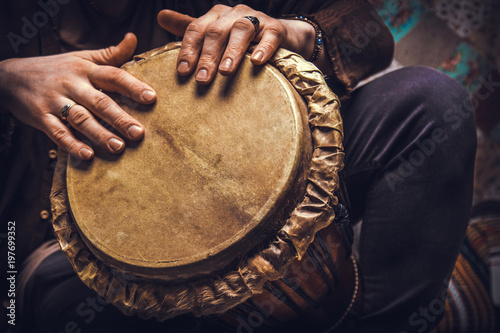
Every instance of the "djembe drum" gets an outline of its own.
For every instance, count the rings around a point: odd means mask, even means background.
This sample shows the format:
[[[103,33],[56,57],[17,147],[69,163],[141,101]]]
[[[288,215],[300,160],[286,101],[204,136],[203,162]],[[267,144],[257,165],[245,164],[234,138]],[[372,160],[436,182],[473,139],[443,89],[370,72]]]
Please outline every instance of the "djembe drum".
[[[327,87],[319,70],[296,54],[283,50],[278,51],[267,66],[252,66],[247,55],[235,76],[227,77],[218,75],[210,86],[199,87],[193,78],[178,77],[175,68],[180,43],[173,43],[137,57],[122,67],[136,77],[152,86],[158,93],[157,102],[151,106],[141,106],[121,98],[116,101],[146,127],[146,136],[140,143],[131,143],[119,157],[97,150],[93,161],[83,163],[60,152],[51,196],[55,234],[81,280],[124,313],[163,320],[187,313],[203,317],[225,327],[261,329],[304,324],[310,328],[333,329],[348,313],[359,298],[358,276],[355,262],[351,255],[352,232],[348,221],[338,173],[343,168],[342,127],[338,99]]]

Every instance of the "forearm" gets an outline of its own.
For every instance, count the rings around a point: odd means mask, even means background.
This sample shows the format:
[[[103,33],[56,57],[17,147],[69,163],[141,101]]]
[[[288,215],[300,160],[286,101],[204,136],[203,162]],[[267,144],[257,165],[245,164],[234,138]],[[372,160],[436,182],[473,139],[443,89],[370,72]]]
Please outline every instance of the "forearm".
[[[9,103],[10,98],[10,94],[8,89],[10,81],[8,78],[8,74],[6,69],[6,65],[9,60],[3,60],[5,61],[0,61],[0,115],[4,115],[9,113],[8,103]]]
[[[294,51],[301,55],[304,59],[309,60],[313,55],[315,46],[317,42],[315,29],[311,24],[305,21],[299,20],[281,19],[282,22],[288,30],[293,32],[293,36],[297,36],[294,42],[296,45]],[[314,63],[323,73],[325,75],[331,75],[333,72],[326,48],[322,47],[319,55]],[[293,46],[284,45],[284,47],[293,50]]]

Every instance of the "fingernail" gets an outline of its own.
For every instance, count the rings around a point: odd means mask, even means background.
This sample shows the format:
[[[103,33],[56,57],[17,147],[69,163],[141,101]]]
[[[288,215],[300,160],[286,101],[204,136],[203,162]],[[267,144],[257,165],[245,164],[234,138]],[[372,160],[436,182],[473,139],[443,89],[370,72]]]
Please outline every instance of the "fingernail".
[[[208,73],[206,69],[201,69],[197,72],[196,76],[196,80],[201,81],[205,81],[208,77]]]
[[[254,59],[260,62],[260,60],[261,62],[264,56],[264,53],[263,52],[259,50],[259,52],[258,50],[254,56],[253,55],[253,59]]]
[[[80,152],[80,156],[84,159],[87,160],[93,157],[93,153],[90,149],[86,148],[81,148]]]
[[[109,146],[114,152],[118,152],[122,148],[124,144],[123,141],[119,140],[115,138],[111,138],[108,142]]]
[[[232,59],[230,58],[226,58],[221,64],[220,69],[222,70],[229,71],[231,67],[232,63]]]
[[[149,101],[147,102],[154,100],[156,96],[155,92],[151,90],[144,90],[141,96],[144,101]]]
[[[141,136],[143,132],[141,128],[142,127],[140,127],[136,125],[129,126],[128,133],[132,139],[136,139],[140,137]]]
[[[185,61],[181,61],[178,66],[177,70],[180,72],[187,72],[189,70],[189,66],[187,62]]]

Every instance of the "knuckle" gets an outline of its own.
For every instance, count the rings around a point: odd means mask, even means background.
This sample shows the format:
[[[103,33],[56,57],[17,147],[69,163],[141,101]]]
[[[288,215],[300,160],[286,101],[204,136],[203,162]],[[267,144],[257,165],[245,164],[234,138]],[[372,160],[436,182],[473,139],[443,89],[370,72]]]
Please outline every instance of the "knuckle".
[[[73,125],[78,128],[83,128],[85,125],[91,118],[90,114],[80,109],[76,109],[78,110],[73,110],[70,120]]]
[[[125,129],[127,128],[132,124],[128,121],[128,117],[126,115],[122,114],[121,114],[117,116],[116,116],[113,121],[113,127],[117,128],[118,129]]]
[[[253,25],[249,20],[244,18],[239,18],[241,19],[236,20],[233,25],[233,29],[242,30],[240,31],[247,32],[253,32],[254,27],[253,26]]]
[[[103,94],[100,94],[93,98],[92,104],[95,108],[97,110],[104,110],[110,107],[111,103],[111,102],[110,98]]]
[[[251,8],[246,5],[242,4],[238,4],[232,8],[234,8],[234,10],[241,11],[245,11]]]
[[[234,45],[229,45],[226,49],[226,54],[231,57],[233,57],[242,54],[246,49],[240,44],[232,44]]]
[[[112,46],[110,47],[108,47],[102,50],[101,51],[101,55],[102,59],[109,59],[110,63],[112,64],[116,64],[115,59],[115,54],[116,47]]]
[[[75,81],[70,78],[66,76],[63,77],[59,79],[59,83],[63,91],[67,92],[75,90],[74,89],[74,83]]]
[[[134,96],[132,95],[140,96],[141,93],[144,88],[142,84],[133,80],[128,80],[127,83],[125,93],[126,96],[129,97]],[[108,99],[109,103],[108,105],[111,106],[112,101]]]
[[[267,25],[266,29],[266,33],[269,33],[279,38],[281,38],[283,35],[285,30],[282,24],[274,23]]]
[[[198,61],[198,66],[199,68],[204,67],[208,69],[210,69],[214,66],[217,61],[218,57],[214,50],[204,50]]]
[[[115,82],[119,85],[126,85],[128,81],[127,73],[126,72],[122,70],[117,68],[113,68],[113,70],[112,74],[114,77]]]
[[[195,20],[188,25],[185,32],[187,34],[203,34],[205,28],[201,23],[196,20]]]
[[[78,154],[80,146],[79,142],[75,140],[72,140],[67,146],[67,151],[76,155]]]
[[[94,134],[94,140],[97,145],[105,147],[110,137],[109,132],[105,130],[103,130]]]
[[[267,41],[263,41],[259,44],[259,48],[265,51],[266,52],[272,53],[273,52],[277,49],[278,45],[274,45],[273,43]]]
[[[67,131],[61,128],[56,128],[51,134],[55,141],[62,144],[68,136],[69,134]]]
[[[214,10],[218,12],[225,10],[227,7],[228,9],[228,6],[221,4],[215,4],[217,5],[213,6],[213,10]]]
[[[224,34],[224,29],[219,25],[213,24],[209,26],[206,32],[206,37],[210,39],[220,39]]]
[[[188,40],[188,41],[183,42],[181,49],[179,53],[179,59],[186,60],[187,60],[196,55],[197,54],[197,50],[191,41],[192,40]]]
[[[201,57],[198,63],[198,69],[204,68],[205,69],[210,72],[211,71],[213,70],[215,65],[215,61],[213,58],[213,57],[207,55],[202,57]]]
[[[203,52],[200,56],[198,63],[198,65],[203,67],[203,66],[207,67],[205,65],[211,66],[217,61],[218,57],[214,50],[203,50]]]

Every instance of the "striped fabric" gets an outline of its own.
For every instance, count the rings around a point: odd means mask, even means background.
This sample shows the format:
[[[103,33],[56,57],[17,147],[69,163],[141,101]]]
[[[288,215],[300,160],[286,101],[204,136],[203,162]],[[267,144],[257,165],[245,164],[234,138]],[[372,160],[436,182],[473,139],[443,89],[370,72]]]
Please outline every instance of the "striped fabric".
[[[495,318],[495,312],[499,312],[494,306],[491,295],[491,285],[489,264],[495,254],[493,250],[500,248],[500,216],[489,216],[472,219],[468,228],[466,238],[457,261],[450,280],[444,317],[435,332],[450,332],[477,333],[495,332],[495,327],[499,325],[499,318]],[[499,284],[500,280],[493,283]]]

